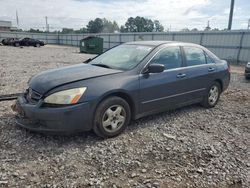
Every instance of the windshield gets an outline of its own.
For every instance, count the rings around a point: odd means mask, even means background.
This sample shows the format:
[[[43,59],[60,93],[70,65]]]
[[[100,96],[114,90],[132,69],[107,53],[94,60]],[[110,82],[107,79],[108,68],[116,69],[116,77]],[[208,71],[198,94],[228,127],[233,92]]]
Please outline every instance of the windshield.
[[[91,61],[90,64],[98,66],[100,66],[108,68],[123,70],[128,70],[132,69],[139,64],[142,59],[151,51],[152,47],[147,46],[133,45],[120,45],[102,54],[96,58]]]

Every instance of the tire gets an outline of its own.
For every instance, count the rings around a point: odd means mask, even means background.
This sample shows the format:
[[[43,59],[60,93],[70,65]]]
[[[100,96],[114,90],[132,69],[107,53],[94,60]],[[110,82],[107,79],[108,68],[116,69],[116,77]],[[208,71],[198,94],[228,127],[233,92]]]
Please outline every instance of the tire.
[[[101,102],[98,106],[96,110],[95,115],[93,129],[96,134],[101,137],[106,138],[114,137],[118,135],[125,130],[129,123],[131,118],[131,112],[129,104],[123,99],[119,97],[113,96],[115,97],[110,97]]]
[[[214,82],[209,88],[207,93],[202,102],[201,103],[202,106],[206,108],[213,108],[218,102],[220,97],[221,91],[221,86],[218,82]]]
[[[14,43],[15,48],[16,47],[19,47],[21,45],[18,43]]]
[[[6,45],[5,39],[3,39],[2,42],[3,45]]]
[[[40,47],[40,45],[41,44],[37,43],[36,42],[35,47]]]

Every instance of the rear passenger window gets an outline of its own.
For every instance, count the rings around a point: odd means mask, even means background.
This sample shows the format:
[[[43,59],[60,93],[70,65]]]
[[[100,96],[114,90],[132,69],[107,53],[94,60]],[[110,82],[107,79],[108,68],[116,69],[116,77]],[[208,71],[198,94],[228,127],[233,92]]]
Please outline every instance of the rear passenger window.
[[[183,47],[185,52],[186,58],[187,67],[188,66],[193,66],[197,65],[206,64],[206,60],[204,52],[202,49],[194,47]]]
[[[211,64],[215,62],[214,61],[210,56],[209,57],[207,53],[205,53],[206,59],[207,64]]]
[[[161,64],[165,66],[165,69],[171,69],[178,68],[182,66],[182,58],[181,54],[180,49],[179,47],[168,47],[163,49],[158,53],[157,53],[155,57],[151,60],[151,63]]]

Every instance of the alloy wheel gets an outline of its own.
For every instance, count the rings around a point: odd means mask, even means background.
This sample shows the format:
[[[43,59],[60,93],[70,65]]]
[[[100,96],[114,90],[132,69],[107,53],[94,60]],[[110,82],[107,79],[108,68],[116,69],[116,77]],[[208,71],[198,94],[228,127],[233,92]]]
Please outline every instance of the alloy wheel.
[[[106,131],[112,133],[117,131],[122,127],[125,122],[126,118],[126,112],[123,106],[119,105],[114,105],[110,107],[104,112],[102,119],[102,125],[105,130]]]
[[[217,101],[219,96],[219,90],[217,86],[215,85],[213,85],[210,89],[208,97],[208,101],[210,105],[214,105]]]

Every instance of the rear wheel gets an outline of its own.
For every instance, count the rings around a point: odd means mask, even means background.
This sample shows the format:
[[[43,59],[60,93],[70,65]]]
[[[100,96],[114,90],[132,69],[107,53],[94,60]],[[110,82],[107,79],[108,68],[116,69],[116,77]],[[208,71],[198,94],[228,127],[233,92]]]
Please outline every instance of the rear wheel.
[[[218,82],[214,82],[210,87],[207,94],[204,98],[201,104],[203,104],[201,105],[207,108],[211,108],[213,107],[217,104],[220,97],[221,91],[221,86]]]
[[[14,43],[15,48],[16,47],[19,47],[21,45],[18,43]]]
[[[130,121],[131,113],[130,108],[127,102],[123,99],[119,97],[111,97],[101,102],[97,108],[95,115],[94,123],[94,127],[93,128],[95,133],[99,136],[104,138],[113,137],[119,135],[126,128]]]

